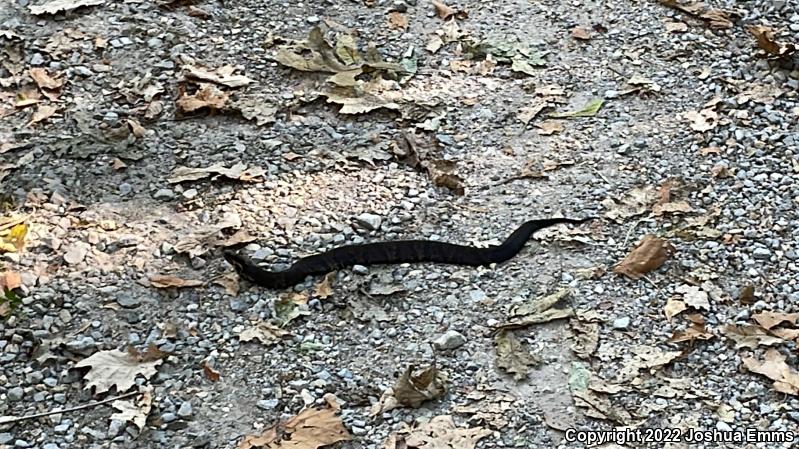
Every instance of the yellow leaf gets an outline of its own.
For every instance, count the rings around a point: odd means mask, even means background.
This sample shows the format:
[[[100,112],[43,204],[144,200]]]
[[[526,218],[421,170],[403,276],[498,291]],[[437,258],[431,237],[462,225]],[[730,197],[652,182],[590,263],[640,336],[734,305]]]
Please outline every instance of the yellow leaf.
[[[0,252],[20,252],[24,246],[25,237],[27,233],[28,227],[25,223],[21,223],[13,226],[8,232],[8,233],[0,238]]]

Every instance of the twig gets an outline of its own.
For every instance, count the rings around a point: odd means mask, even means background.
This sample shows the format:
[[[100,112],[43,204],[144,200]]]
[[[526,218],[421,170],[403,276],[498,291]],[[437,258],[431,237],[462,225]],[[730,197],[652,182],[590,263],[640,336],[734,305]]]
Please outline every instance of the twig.
[[[81,405],[65,409],[59,409],[41,413],[17,417],[0,417],[0,425],[14,423],[48,416],[90,408],[118,400],[141,394],[139,391],[135,391],[118,396],[91,403]]]

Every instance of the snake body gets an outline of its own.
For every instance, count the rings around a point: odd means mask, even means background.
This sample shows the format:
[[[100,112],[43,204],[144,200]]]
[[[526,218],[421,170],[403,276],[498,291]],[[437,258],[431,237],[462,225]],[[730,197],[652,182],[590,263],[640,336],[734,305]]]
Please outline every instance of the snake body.
[[[342,246],[328,251],[299,259],[287,269],[282,271],[269,271],[257,265],[247,257],[231,251],[224,251],[224,257],[242,277],[258,285],[273,289],[283,289],[302,282],[308,275],[317,275],[356,265],[395,264],[402,263],[429,262],[473,266],[480,266],[503,262],[513,257],[521,250],[532,234],[538,230],[557,224],[564,223],[578,224],[592,219],[550,218],[527,221],[519,227],[500,245],[481,248],[428,240],[405,240]]]

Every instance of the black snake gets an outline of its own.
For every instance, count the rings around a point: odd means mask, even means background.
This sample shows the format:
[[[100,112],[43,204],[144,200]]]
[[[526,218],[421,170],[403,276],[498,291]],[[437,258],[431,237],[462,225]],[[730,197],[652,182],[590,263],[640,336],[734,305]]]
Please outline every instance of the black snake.
[[[260,267],[248,258],[231,251],[224,251],[224,257],[242,277],[256,284],[273,289],[283,289],[302,282],[309,275],[325,274],[343,268],[358,265],[390,264],[420,262],[428,262],[474,266],[486,265],[503,262],[515,256],[523,247],[533,233],[543,228],[562,223],[578,224],[592,219],[549,218],[545,219],[527,221],[518,228],[500,245],[481,248],[427,240],[409,240],[382,242],[343,246],[321,253],[299,259],[286,270],[274,272]]]

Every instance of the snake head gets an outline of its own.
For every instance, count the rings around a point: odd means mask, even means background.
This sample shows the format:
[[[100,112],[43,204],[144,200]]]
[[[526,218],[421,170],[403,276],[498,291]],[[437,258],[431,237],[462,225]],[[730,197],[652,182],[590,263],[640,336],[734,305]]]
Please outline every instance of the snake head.
[[[248,262],[246,258],[241,255],[231,251],[224,251],[223,255],[226,261],[239,273],[243,273]]]

